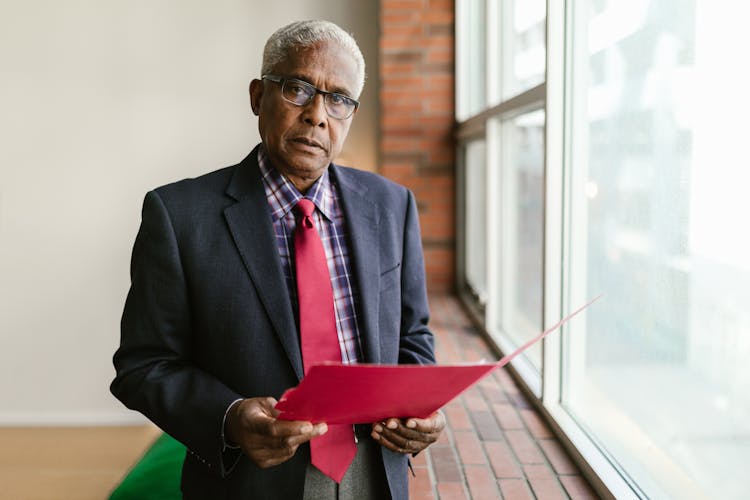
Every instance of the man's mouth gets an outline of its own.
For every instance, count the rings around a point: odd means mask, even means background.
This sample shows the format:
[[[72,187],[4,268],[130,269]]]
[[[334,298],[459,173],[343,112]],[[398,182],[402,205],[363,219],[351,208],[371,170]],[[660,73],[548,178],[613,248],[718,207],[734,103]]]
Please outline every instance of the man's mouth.
[[[325,149],[322,144],[312,139],[305,137],[298,137],[293,139],[293,143],[294,142],[308,146],[318,148],[325,151]]]

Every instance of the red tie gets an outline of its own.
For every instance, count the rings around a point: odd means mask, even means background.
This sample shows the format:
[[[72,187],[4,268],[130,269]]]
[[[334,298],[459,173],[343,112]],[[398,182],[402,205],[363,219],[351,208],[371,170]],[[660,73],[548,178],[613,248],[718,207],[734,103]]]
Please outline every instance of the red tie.
[[[336,326],[332,287],[323,245],[312,218],[315,206],[311,200],[302,198],[294,208],[299,218],[294,238],[295,250],[296,281],[299,305],[299,315],[303,363],[305,373],[315,364],[326,361],[342,361]],[[311,440],[311,461],[318,469],[338,483],[340,482],[357,452],[351,425],[339,425],[329,425],[327,433]]]

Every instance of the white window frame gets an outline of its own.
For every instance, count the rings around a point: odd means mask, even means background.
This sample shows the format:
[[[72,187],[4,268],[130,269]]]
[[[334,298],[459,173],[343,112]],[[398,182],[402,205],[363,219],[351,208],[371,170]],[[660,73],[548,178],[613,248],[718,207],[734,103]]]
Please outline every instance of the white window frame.
[[[468,141],[483,137],[486,145],[487,177],[487,247],[486,256],[487,288],[486,303],[480,303],[466,286],[464,234],[459,228],[457,258],[457,287],[460,297],[488,338],[502,352],[510,352],[516,346],[495,329],[501,312],[500,254],[502,247],[500,228],[491,215],[500,213],[502,202],[495,189],[501,174],[500,128],[502,121],[535,109],[543,109],[545,113],[543,256],[543,322],[545,326],[553,325],[568,311],[584,302],[586,298],[572,288],[571,267],[580,270],[586,267],[571,262],[572,258],[585,260],[585,256],[569,254],[570,238],[585,236],[585,228],[581,223],[572,226],[570,200],[576,199],[570,188],[581,183],[572,182],[570,169],[572,117],[570,111],[572,80],[572,4],[563,0],[547,0],[546,37],[546,73],[544,82],[504,101],[495,82],[500,76],[497,34],[499,30],[490,24],[499,19],[500,0],[486,0],[486,101],[486,108],[471,116],[465,116],[464,83],[460,75],[467,73],[462,43],[467,3],[459,1],[456,6],[456,55],[457,148],[460,152]],[[523,356],[514,359],[509,368],[526,393],[544,416],[598,494],[606,498],[628,499],[647,497],[617,464],[572,417],[561,404],[563,341],[565,334],[586,335],[581,331],[571,332],[567,327],[543,340],[541,375]],[[463,159],[459,153],[457,221],[464,221],[463,204],[466,198]]]

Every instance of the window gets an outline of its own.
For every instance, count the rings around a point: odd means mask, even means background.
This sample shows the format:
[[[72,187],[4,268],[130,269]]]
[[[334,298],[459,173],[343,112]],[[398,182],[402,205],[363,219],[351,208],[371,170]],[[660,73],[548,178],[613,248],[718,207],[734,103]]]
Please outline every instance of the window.
[[[486,229],[487,223],[486,202],[486,159],[485,142],[481,139],[476,139],[465,144],[463,157],[466,187],[466,192],[473,194],[466,199],[466,216],[464,220],[464,225],[466,233],[466,282],[470,291],[480,307],[484,307],[487,299],[487,269],[486,265],[487,251]]]
[[[461,289],[489,332],[503,349],[513,349],[537,334],[542,327],[542,278],[544,142],[545,0],[491,2],[473,0],[458,3],[457,19],[459,44],[458,107],[460,147],[465,159],[459,176],[463,179],[464,195],[459,216],[465,225],[459,273],[462,277]],[[520,357],[517,364],[529,373],[539,387],[541,368],[541,346],[535,346]]]
[[[501,263],[499,271],[500,292],[496,327],[491,331],[501,333],[510,340],[513,345],[520,346],[533,338],[543,329],[542,318],[543,219],[544,137],[544,111],[539,109],[502,121],[499,140],[501,154],[499,164],[501,172],[498,185],[493,189],[500,196],[500,244],[498,249]],[[537,344],[525,351],[526,359],[537,374],[541,369],[541,344]]]
[[[750,102],[746,87],[737,86],[746,73],[739,60],[722,60],[739,41],[722,34],[731,31],[732,8],[700,2],[676,10],[667,2],[590,2],[575,2],[573,44],[576,69],[569,111],[573,115],[571,177],[571,231],[581,236],[570,241],[570,292],[579,297],[605,292],[607,298],[588,314],[585,331],[568,336],[568,361],[564,366],[562,403],[617,461],[645,495],[654,498],[735,498],[746,497],[750,489],[745,471],[750,449],[750,323],[750,248],[745,232],[750,205],[743,191],[750,179],[746,168],[738,165],[748,153],[740,134]]]
[[[750,251],[747,217],[750,207],[746,117],[750,115],[750,72],[745,71],[743,48],[749,41],[745,25],[750,9],[741,2],[692,0],[686,2],[593,0],[569,1],[482,0],[457,3],[458,109],[463,232],[459,279],[464,299],[502,350],[510,351],[594,296],[605,294],[587,313],[513,363],[514,368],[608,489],[616,498],[746,498],[750,489],[750,478],[744,471],[750,451]]]

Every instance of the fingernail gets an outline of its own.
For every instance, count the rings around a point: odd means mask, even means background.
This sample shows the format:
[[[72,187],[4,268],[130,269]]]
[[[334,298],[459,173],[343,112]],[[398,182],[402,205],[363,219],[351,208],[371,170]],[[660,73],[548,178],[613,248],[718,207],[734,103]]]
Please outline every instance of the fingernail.
[[[387,428],[392,429],[396,429],[398,426],[397,422],[394,420],[390,420],[387,424]]]
[[[374,432],[372,434],[371,432],[371,436],[374,440],[378,440],[380,439],[380,435],[378,433]]]
[[[383,427],[380,424],[376,424],[374,428],[375,432],[379,433],[383,431]]]
[[[327,424],[323,423],[321,425],[320,423],[318,430],[318,434],[321,435],[326,433],[328,429]]]
[[[416,422],[413,420],[408,420],[406,425],[407,425],[408,428],[415,428],[416,426]]]

